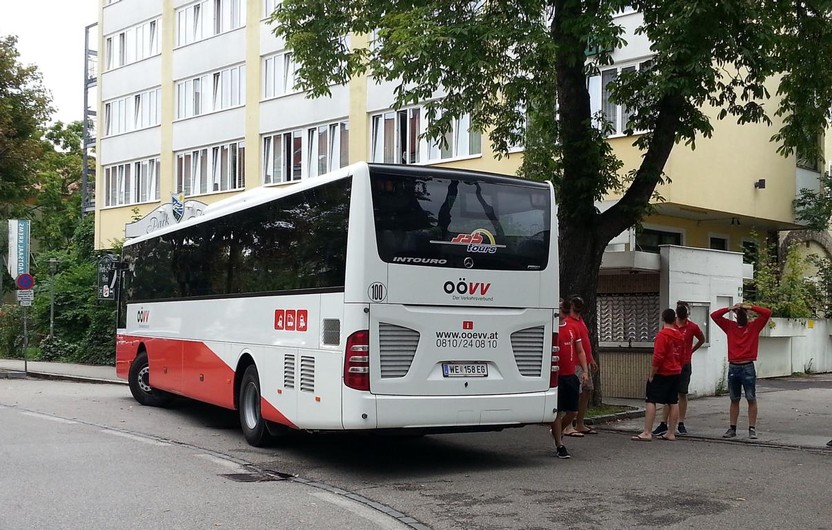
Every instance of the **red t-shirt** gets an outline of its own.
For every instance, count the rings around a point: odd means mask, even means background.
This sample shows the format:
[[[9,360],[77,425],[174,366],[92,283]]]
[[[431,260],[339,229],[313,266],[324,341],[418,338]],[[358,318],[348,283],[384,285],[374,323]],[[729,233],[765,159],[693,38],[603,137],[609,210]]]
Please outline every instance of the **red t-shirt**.
[[[587,365],[593,362],[591,341],[590,340],[588,327],[582,317],[576,318],[571,316],[571,315],[566,318],[572,323],[573,323],[578,331],[582,346],[585,352]]]
[[[559,376],[576,375],[577,355],[575,351],[574,344],[581,341],[576,325],[567,318],[562,318],[560,324],[558,333],[559,359],[558,364],[559,368],[558,372]]]
[[[677,321],[677,327],[682,334],[683,338],[683,354],[681,359],[681,363],[683,366],[691,363],[692,359],[692,351],[694,338],[698,336],[702,336],[701,328],[693,321],[687,320],[685,324],[679,325]]]
[[[654,351],[652,365],[657,368],[657,374],[666,376],[680,374],[682,369],[681,359],[683,354],[683,337],[680,331],[674,327],[663,327],[656,336],[654,344]]]
[[[746,326],[740,326],[735,322],[724,317],[725,314],[732,310],[731,306],[714,311],[711,316],[715,323],[726,333],[728,342],[728,361],[734,363],[742,363],[756,360],[758,352],[759,334],[765,326],[771,315],[771,310],[760,306],[752,306],[751,310],[759,315],[755,320],[750,320]]]

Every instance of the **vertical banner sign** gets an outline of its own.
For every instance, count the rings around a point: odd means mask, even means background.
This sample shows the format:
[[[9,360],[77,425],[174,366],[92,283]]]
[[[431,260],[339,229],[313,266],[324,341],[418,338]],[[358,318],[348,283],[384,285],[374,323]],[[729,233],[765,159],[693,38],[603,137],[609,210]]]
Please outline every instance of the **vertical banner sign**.
[[[29,254],[30,224],[30,220],[9,220],[9,251],[8,270],[10,277],[15,278],[21,274],[29,273]]]

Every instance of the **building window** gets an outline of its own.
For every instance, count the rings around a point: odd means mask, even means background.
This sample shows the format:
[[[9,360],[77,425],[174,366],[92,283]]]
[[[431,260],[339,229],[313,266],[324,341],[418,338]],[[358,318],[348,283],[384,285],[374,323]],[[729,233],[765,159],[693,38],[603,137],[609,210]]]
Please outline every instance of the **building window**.
[[[245,145],[243,141],[238,141],[230,143],[190,150],[176,153],[176,192],[188,196],[227,191],[238,190],[245,187]]]
[[[159,39],[160,31],[160,19],[154,19],[110,35],[105,36],[105,63],[106,70],[117,68],[160,54],[160,43]]]
[[[234,67],[177,82],[176,87],[176,119],[183,119],[188,118],[243,105],[245,101],[245,65],[240,65]]]
[[[263,184],[271,184],[294,181],[324,174],[349,164],[348,152],[349,148],[349,132],[348,123],[344,121],[264,136],[263,141]]]
[[[264,99],[268,99],[296,92],[295,85],[297,67],[293,59],[293,54],[290,52],[284,52],[270,57],[264,58],[263,64],[264,80],[263,95]]]
[[[759,254],[759,250],[758,243],[753,240],[742,240],[743,263],[748,264],[756,264]]]
[[[161,88],[156,88],[150,90],[104,103],[104,133],[105,137],[160,125],[161,121]]]
[[[115,165],[104,168],[105,200],[105,206],[115,206],[126,205],[158,200],[160,196],[159,176],[160,170],[160,158],[152,158],[143,160]]]
[[[393,111],[388,111],[371,117],[371,158],[373,162],[404,164],[414,164],[466,156],[481,154],[481,132],[471,129],[469,115],[464,115],[454,121],[452,129],[444,135],[444,142],[438,141],[429,146],[427,140],[421,137],[425,131],[424,109],[419,107]]]
[[[620,74],[649,68],[652,62],[650,59],[633,65],[613,68],[602,70],[599,75],[591,76],[587,79],[587,86],[590,94],[592,115],[597,117],[599,112],[602,119],[609,123],[611,128],[610,135],[626,135],[628,122],[634,112],[626,107],[615,103],[611,99],[611,92],[609,88],[610,83],[614,82]],[[602,127],[600,120],[596,119],[596,127]],[[633,131],[637,133],[644,131]]]
[[[714,236],[709,236],[709,248],[716,250],[728,250],[728,240],[726,237]]]
[[[682,245],[682,234],[679,232],[674,232],[651,229],[644,228],[636,232],[636,243],[637,249],[644,252],[659,253],[659,245]]]
[[[264,0],[264,17],[269,18],[275,10],[278,5],[283,1],[281,0]]]
[[[246,0],[203,0],[182,8],[176,11],[176,46],[183,46],[229,31],[242,27],[245,22],[245,16]]]

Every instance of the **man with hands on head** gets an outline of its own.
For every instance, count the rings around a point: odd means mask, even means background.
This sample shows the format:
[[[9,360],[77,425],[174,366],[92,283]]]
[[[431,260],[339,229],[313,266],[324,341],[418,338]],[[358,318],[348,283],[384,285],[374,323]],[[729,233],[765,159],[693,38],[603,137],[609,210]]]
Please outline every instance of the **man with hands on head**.
[[[760,306],[739,303],[729,307],[718,309],[711,314],[711,318],[726,333],[728,341],[728,385],[730,398],[729,421],[729,429],[723,434],[724,438],[735,438],[740,406],[741,392],[744,391],[748,406],[749,438],[757,439],[756,423],[758,411],[756,396],[756,372],[754,363],[757,359],[759,343],[759,335],[771,316],[771,310]],[[736,322],[724,316],[731,311],[736,315]],[[750,319],[749,312],[753,314]]]

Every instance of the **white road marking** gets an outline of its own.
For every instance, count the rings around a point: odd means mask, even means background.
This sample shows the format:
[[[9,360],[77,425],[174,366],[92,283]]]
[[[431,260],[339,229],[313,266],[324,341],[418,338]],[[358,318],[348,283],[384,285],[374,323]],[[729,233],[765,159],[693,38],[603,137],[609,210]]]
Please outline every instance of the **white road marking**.
[[[25,411],[20,414],[55,422],[59,423],[70,424],[77,424],[77,422],[75,421],[49,415],[32,412]]]
[[[399,521],[373,508],[356,502],[344,497],[325,491],[313,491],[309,494],[324,501],[338,506],[377,525],[380,529],[399,530],[409,528]]]
[[[195,456],[199,458],[204,459],[224,467],[236,473],[245,473],[249,472],[246,468],[235,462],[228,459],[225,459],[214,455],[206,454],[196,454]]]
[[[151,445],[160,446],[169,446],[170,444],[165,442],[159,441],[154,439],[130,434],[118,431],[111,430],[107,429],[103,429],[101,432],[125,438],[144,443]]]

